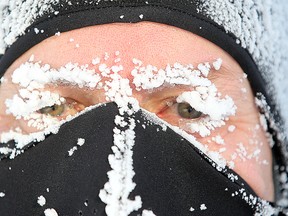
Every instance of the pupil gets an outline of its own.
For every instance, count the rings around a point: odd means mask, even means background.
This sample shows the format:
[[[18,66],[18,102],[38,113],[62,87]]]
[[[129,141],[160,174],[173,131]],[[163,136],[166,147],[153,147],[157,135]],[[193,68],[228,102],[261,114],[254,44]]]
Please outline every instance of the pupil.
[[[190,113],[190,114],[194,111],[196,110],[194,109],[190,106],[188,108],[188,113]]]
[[[185,103],[179,103],[178,106],[178,114],[182,117],[188,119],[195,119],[199,118],[202,114],[203,113],[196,110],[191,106],[189,105],[191,104]]]

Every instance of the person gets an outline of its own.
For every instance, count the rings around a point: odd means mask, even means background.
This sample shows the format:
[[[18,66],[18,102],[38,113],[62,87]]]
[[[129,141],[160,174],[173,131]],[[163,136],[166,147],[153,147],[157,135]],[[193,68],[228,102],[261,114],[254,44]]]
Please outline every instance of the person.
[[[285,103],[282,91],[286,91],[285,58],[287,27],[278,28],[283,18],[277,13],[270,13],[269,6],[280,11],[286,9],[282,0],[274,5],[252,1],[246,4],[235,1],[143,1],[47,1],[16,2],[12,1],[1,3],[1,41],[2,55],[0,65],[2,78],[0,88],[0,131],[2,160],[0,166],[2,174],[0,184],[0,208],[3,215],[205,215],[282,215],[287,211],[286,133],[285,128]],[[280,77],[284,84],[276,83]]]

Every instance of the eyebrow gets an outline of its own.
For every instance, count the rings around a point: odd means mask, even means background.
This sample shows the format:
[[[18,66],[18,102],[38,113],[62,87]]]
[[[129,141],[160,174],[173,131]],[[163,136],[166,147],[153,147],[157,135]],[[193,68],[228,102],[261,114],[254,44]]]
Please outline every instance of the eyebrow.
[[[209,76],[208,74],[208,79],[212,81],[217,81],[221,79],[228,82],[235,80],[237,76],[236,75],[236,74],[241,73],[243,73],[243,71],[240,72],[233,70],[228,66],[225,65],[227,64],[222,64],[221,68],[217,71],[210,71]]]

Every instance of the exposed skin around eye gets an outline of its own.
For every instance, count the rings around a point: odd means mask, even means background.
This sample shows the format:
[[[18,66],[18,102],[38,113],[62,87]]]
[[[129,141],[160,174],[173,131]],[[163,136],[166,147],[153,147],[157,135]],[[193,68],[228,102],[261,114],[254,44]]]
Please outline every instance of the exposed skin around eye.
[[[50,64],[54,68],[58,68],[69,62],[79,63],[80,65],[88,63],[91,68],[95,67],[91,60],[97,57],[104,58],[104,53],[108,53],[111,57],[105,62],[109,66],[115,65],[114,59],[119,57],[124,68],[120,75],[132,80],[131,71],[135,66],[130,59],[136,58],[142,60],[144,64],[150,64],[164,69],[168,63],[172,64],[178,62],[184,65],[189,64],[196,65],[203,62],[212,62],[219,58],[223,60],[223,70],[211,72],[208,78],[215,84],[222,96],[229,95],[234,101],[237,107],[237,113],[227,121],[225,126],[218,128],[208,137],[197,137],[198,141],[208,146],[209,150],[219,151],[222,147],[227,149],[221,154],[228,162],[237,153],[237,157],[233,159],[235,165],[234,169],[255,191],[260,197],[270,201],[274,200],[272,173],[272,159],[270,147],[265,133],[260,124],[259,115],[249,83],[243,76],[243,71],[237,63],[226,53],[220,48],[204,39],[189,32],[173,27],[155,23],[144,22],[135,24],[110,24],[85,28],[63,33],[59,36],[52,37],[35,46],[15,61],[7,71],[5,77],[8,81],[0,86],[0,131],[14,127],[18,123],[12,117],[5,114],[5,99],[16,93],[17,87],[11,83],[9,78],[15,69],[22,63],[27,61],[33,53],[35,60]],[[170,88],[155,92],[133,90],[133,95],[139,102],[141,107],[155,113],[160,113],[168,98],[176,98],[183,89]],[[84,95],[83,90],[74,89],[74,96],[81,98],[74,98],[86,106],[105,101],[104,92],[88,90]],[[179,121],[176,115],[158,115],[171,124],[177,125]],[[245,158],[239,151],[243,145],[247,155],[252,155],[256,150],[260,149],[259,157]],[[212,140],[219,135],[225,141],[223,146]],[[229,132],[229,126],[235,126],[235,132]],[[115,56],[116,51],[120,52],[120,56]],[[64,91],[59,87],[58,92]],[[268,161],[268,165],[261,162]]]

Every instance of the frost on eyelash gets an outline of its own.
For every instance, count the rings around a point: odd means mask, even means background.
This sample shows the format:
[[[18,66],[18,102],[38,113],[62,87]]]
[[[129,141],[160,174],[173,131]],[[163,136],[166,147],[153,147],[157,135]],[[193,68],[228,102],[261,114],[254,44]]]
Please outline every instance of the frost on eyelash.
[[[47,91],[41,92],[36,90],[32,91],[30,91],[26,89],[20,89],[19,92],[19,96],[18,94],[14,95],[12,99],[6,99],[5,103],[7,108],[6,113],[8,114],[12,114],[16,119],[20,119],[22,118],[26,120],[28,116],[34,113],[38,110],[42,108],[52,106],[55,104],[59,105],[64,102],[65,102],[65,99],[63,98],[58,94]]]
[[[76,64],[69,63],[57,70],[55,69],[51,69],[49,65],[46,64],[42,66],[38,63],[33,63],[29,61],[23,64],[12,73],[12,82],[23,88],[19,90],[19,94],[14,95],[12,99],[6,99],[5,103],[7,108],[6,113],[11,114],[17,119],[28,120],[28,127],[33,127],[39,130],[43,130],[52,125],[56,125],[60,122],[55,118],[37,113],[41,108],[52,106],[56,104],[59,105],[66,101],[58,94],[47,91],[40,91],[48,84],[68,83],[76,85],[80,88],[86,87],[91,88],[96,88],[101,79],[100,75],[96,74],[94,70],[87,69],[88,65],[80,66]],[[5,134],[1,136],[2,138]]]
[[[217,91],[216,86],[212,85],[209,87],[201,87],[200,91],[196,89],[195,91],[185,92],[178,96],[176,100],[179,104],[185,102],[190,104],[190,106],[208,116],[208,117],[202,119],[196,123],[194,122],[186,123],[186,126],[192,133],[197,132],[203,137],[209,136],[211,133],[210,131],[218,127],[225,125],[225,121],[230,115],[235,115],[236,111],[236,107],[231,97],[226,96],[224,99],[220,99],[217,95]]]
[[[194,87],[195,91],[185,92],[176,98],[178,103],[187,102],[195,109],[207,115],[207,117],[201,119],[196,122],[186,121],[185,120],[180,122],[182,128],[192,133],[198,132],[200,136],[205,137],[210,135],[212,130],[218,127],[225,125],[225,120],[227,120],[229,116],[235,115],[236,111],[236,107],[233,100],[228,95],[221,99],[218,95],[218,91],[216,87],[207,77],[209,75],[211,68],[210,64],[207,62],[199,64],[195,70],[192,64],[184,66],[176,62],[172,68],[169,64],[164,71],[163,69],[158,70],[156,66],[149,65],[145,67],[140,60],[134,59],[133,63],[137,66],[135,68],[131,73],[133,76],[133,82],[139,92],[141,89],[148,90],[154,89],[162,86],[166,84],[175,85],[186,85]],[[222,59],[218,58],[213,64],[214,70],[220,70],[222,63]]]

